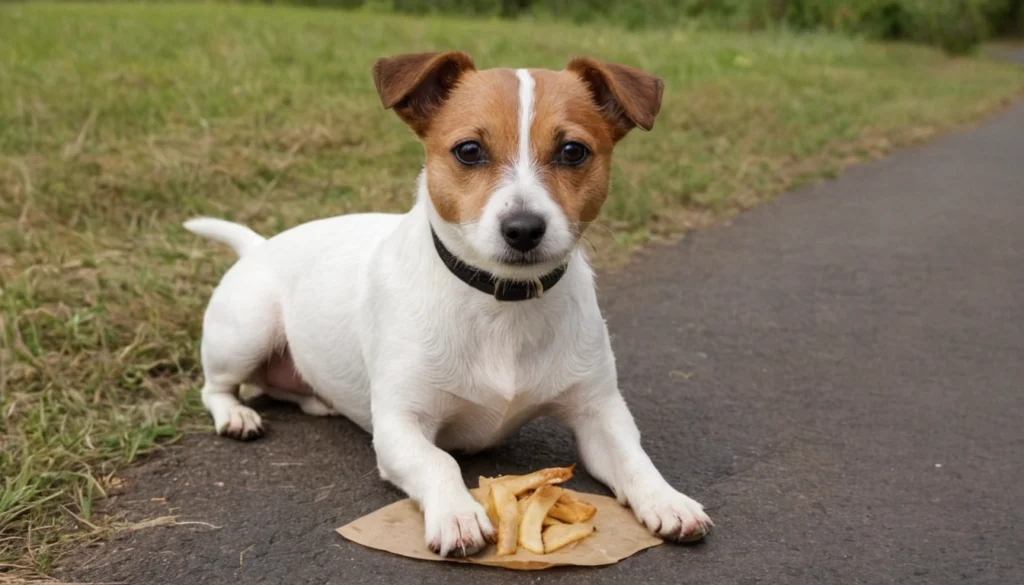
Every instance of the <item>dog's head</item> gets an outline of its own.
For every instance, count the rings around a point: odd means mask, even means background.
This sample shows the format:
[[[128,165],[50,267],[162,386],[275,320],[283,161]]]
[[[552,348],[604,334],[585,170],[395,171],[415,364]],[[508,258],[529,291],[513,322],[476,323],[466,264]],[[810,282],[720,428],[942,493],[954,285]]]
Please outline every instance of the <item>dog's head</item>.
[[[613,146],[636,126],[650,131],[660,107],[664,85],[660,78],[623,65],[605,63],[586,57],[573,58],[564,70],[520,69],[477,70],[470,56],[462,52],[409,54],[379,59],[373,67],[374,81],[384,107],[393,109],[421,139],[426,149],[425,182],[432,206],[454,242],[447,242],[461,259],[504,278],[533,279],[564,263],[588,224],[594,220],[607,196]]]

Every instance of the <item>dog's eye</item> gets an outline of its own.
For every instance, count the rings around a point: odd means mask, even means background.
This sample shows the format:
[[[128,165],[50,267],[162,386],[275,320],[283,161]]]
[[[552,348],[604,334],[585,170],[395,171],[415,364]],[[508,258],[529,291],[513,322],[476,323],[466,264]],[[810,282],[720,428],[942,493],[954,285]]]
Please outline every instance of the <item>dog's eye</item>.
[[[577,166],[583,163],[589,155],[589,151],[586,146],[578,142],[568,142],[562,145],[556,157],[556,162],[570,166]]]
[[[472,166],[486,162],[486,157],[482,146],[477,141],[466,141],[457,145],[452,151],[456,159],[462,164],[468,166]]]

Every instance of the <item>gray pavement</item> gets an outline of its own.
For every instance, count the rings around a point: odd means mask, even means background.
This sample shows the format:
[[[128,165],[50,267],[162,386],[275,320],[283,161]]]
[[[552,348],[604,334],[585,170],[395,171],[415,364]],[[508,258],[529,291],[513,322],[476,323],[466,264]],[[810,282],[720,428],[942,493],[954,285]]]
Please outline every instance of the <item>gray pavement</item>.
[[[358,547],[336,535],[332,529],[402,497],[376,477],[369,437],[346,421],[305,418],[286,407],[266,406],[271,431],[264,440],[248,444],[198,435],[132,471],[132,486],[111,505],[138,518],[169,514],[206,523],[140,530],[84,551],[66,564],[64,579],[148,584],[503,583],[904,584],[1024,584],[1024,107],[1018,106],[978,128],[847,171],[840,179],[789,194],[739,216],[730,226],[703,230],[675,246],[652,249],[621,273],[601,280],[602,296],[620,365],[621,383],[654,460],[672,483],[707,505],[718,527],[701,546],[658,546],[608,568],[525,573],[405,559]],[[578,460],[570,434],[548,421],[535,421],[494,451],[462,460],[466,476],[516,472]],[[583,475],[576,488],[606,493]]]

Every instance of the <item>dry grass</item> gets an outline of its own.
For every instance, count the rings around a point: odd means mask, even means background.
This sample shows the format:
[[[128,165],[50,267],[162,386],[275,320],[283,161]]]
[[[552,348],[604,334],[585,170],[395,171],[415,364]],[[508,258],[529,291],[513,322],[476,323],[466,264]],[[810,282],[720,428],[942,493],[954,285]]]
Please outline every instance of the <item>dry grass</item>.
[[[242,220],[267,235],[315,217],[360,210],[400,210],[407,207],[422,153],[395,116],[380,109],[368,71],[378,55],[443,47],[461,47],[474,53],[480,66],[521,65],[560,67],[576,52],[641,66],[665,77],[669,88],[655,132],[631,136],[620,149],[612,197],[605,210],[606,228],[593,232],[600,262],[607,266],[633,245],[686,228],[688,222],[748,206],[801,180],[837,173],[844,164],[973,120],[1021,92],[1024,76],[1018,69],[972,60],[951,60],[926,49],[867,45],[830,36],[638,34],[603,28],[411,18],[300,9],[203,5],[53,5],[32,3],[0,8],[0,370],[0,574],[47,573],[68,544],[112,528],[93,513],[93,502],[118,485],[117,470],[184,431],[208,424],[196,406],[197,344],[202,308],[212,286],[232,258],[221,248],[198,242],[179,227],[182,219],[201,213]]]

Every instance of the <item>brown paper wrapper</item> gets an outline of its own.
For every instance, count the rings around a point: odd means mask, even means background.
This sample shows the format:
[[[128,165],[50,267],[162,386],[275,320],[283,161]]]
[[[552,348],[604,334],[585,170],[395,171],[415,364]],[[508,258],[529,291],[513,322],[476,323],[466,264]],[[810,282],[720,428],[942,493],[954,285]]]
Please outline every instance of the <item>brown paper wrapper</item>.
[[[340,535],[361,545],[407,557],[426,560],[471,563],[517,570],[536,570],[565,565],[584,566],[597,566],[613,564],[642,550],[661,544],[662,540],[649,532],[635,517],[631,511],[609,497],[566,490],[574,496],[597,507],[597,513],[591,521],[596,530],[588,537],[549,554],[539,555],[519,547],[514,555],[497,556],[493,544],[474,556],[466,558],[445,558],[430,551],[424,543],[424,519],[421,511],[412,500],[407,499],[391,504],[337,529]]]

